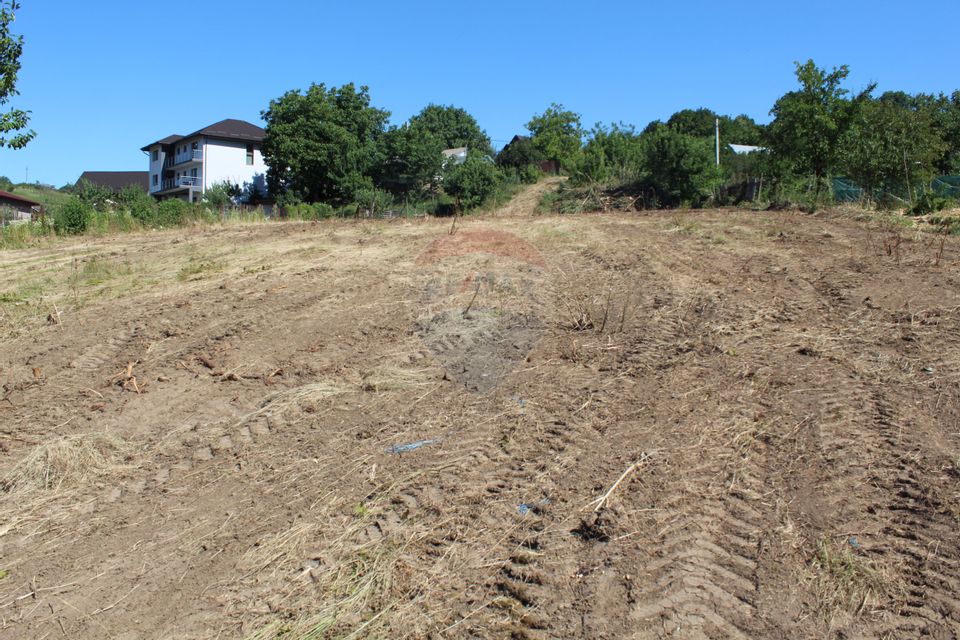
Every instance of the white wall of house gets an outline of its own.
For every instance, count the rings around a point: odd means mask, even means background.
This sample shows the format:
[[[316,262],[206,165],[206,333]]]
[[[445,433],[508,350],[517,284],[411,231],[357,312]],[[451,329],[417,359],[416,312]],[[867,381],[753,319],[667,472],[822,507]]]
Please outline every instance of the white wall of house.
[[[228,181],[242,187],[250,183],[256,182],[262,193],[264,191],[267,168],[258,145],[254,145],[252,163],[248,165],[248,143],[243,141],[232,141],[208,138],[204,147],[203,172],[203,182],[204,190],[220,182]]]
[[[151,193],[161,189],[163,172],[162,169],[165,157],[165,154],[161,145],[153,145],[148,149],[149,161],[149,188]],[[155,154],[157,159],[154,159]]]

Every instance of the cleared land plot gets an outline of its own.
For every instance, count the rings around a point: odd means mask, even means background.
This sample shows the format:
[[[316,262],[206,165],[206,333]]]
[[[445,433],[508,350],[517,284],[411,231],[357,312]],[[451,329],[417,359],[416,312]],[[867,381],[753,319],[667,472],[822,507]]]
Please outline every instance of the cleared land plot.
[[[451,236],[444,221],[261,225],[123,236],[0,253],[0,638],[415,637],[485,638],[956,637],[960,630],[960,245],[836,215],[710,211],[629,215],[469,219]]]

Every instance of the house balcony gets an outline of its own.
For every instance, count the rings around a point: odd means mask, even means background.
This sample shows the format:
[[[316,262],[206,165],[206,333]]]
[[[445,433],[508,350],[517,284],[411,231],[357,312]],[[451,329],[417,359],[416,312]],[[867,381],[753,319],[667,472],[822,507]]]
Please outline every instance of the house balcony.
[[[178,178],[166,179],[162,180],[160,188],[157,192],[184,189],[195,189],[202,186],[202,177],[186,176],[182,176]]]
[[[184,153],[179,153],[172,156],[168,155],[167,156],[164,161],[163,168],[168,169],[177,166],[194,162],[201,162],[203,159],[203,152],[201,148],[196,150],[190,150]]]

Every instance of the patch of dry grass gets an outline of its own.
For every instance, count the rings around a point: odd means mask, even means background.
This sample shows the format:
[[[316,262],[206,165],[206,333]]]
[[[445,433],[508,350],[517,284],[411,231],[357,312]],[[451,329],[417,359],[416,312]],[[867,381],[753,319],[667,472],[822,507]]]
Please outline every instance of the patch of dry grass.
[[[106,434],[96,433],[70,436],[37,446],[0,481],[0,488],[6,493],[22,497],[40,491],[58,491],[74,487],[93,477],[103,477],[115,474],[125,469],[132,449],[119,438]]]

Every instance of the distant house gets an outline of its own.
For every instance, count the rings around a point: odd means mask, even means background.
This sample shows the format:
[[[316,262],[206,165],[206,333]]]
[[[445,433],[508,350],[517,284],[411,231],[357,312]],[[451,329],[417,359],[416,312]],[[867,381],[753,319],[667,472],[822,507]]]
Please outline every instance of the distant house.
[[[757,152],[761,152],[768,150],[764,147],[760,146],[748,145],[732,144],[728,144],[729,148],[737,155],[742,155]]]
[[[467,147],[461,147],[448,149],[442,151],[444,165],[451,161],[455,165],[459,165],[466,161],[468,151]]]
[[[261,127],[237,119],[226,119],[185,136],[171,135],[146,145],[141,150],[148,154],[149,193],[160,199],[173,198],[196,201],[213,185],[225,182],[248,188],[255,187],[262,196],[266,194],[266,178],[267,167],[262,156],[262,145],[265,133]]]
[[[5,225],[14,224],[31,221],[34,216],[42,210],[42,205],[35,201],[4,191],[0,191],[0,224]]]
[[[118,193],[128,186],[133,186],[139,188],[145,192],[149,191],[149,173],[146,171],[85,171],[79,178],[77,183],[85,181],[98,186],[107,188],[116,193]]]

